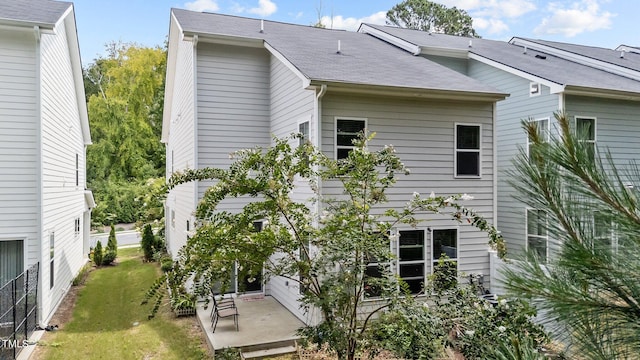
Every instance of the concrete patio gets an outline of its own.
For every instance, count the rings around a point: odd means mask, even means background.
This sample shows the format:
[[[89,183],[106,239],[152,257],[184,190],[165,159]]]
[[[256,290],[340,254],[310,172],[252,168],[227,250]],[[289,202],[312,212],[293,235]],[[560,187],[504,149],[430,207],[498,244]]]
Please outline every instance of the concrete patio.
[[[205,310],[203,302],[197,305],[197,316],[200,323],[207,336],[208,345],[216,351],[227,347],[239,348],[244,351],[259,351],[274,348],[290,347],[295,351],[296,330],[305,325],[293,315],[276,300],[270,296],[247,296],[236,298],[235,302],[239,313],[239,331],[235,330],[233,317],[219,319],[215,332],[213,334],[210,317],[212,304]]]

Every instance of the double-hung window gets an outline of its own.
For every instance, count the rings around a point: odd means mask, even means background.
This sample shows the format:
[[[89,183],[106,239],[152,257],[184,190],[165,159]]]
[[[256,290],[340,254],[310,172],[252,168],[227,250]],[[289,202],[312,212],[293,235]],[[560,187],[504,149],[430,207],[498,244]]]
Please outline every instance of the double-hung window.
[[[437,270],[437,265],[442,258],[448,266],[444,270],[450,270],[454,269],[457,274],[458,254],[458,230],[455,228],[444,228],[442,229],[432,229],[431,233],[432,239],[432,270],[435,274]]]
[[[300,146],[306,143],[310,142],[310,125],[309,121],[306,121],[299,124],[299,128],[298,130],[301,135],[302,135],[299,139],[299,146]]]
[[[335,130],[336,138],[336,159],[338,160],[347,158],[350,151],[354,148],[353,141],[359,137],[364,131],[366,127],[366,119],[354,118],[336,118],[336,132]]]
[[[542,262],[546,262],[548,254],[548,241],[547,218],[547,214],[543,210],[533,209],[526,209],[526,222],[527,244],[527,249],[534,252],[539,257]]]
[[[476,178],[481,176],[481,125],[477,124],[455,124],[455,155],[454,159],[455,167],[455,177],[469,177]]]
[[[12,240],[10,241],[0,241],[0,287],[4,286],[7,283],[12,280],[24,271],[24,240]]]
[[[576,117],[576,135],[579,141],[585,144],[587,155],[591,161],[594,159],[595,152],[596,138],[596,118],[588,117]]]
[[[533,120],[533,122],[536,126],[538,137],[544,141],[548,143],[550,134],[549,129],[549,118],[543,118],[539,119]],[[530,137],[527,143],[527,154],[530,156],[532,152],[532,147],[534,143]]]
[[[424,230],[407,230],[399,232],[398,257],[398,273],[401,279],[407,284],[409,289],[412,294],[416,294],[421,292],[424,286],[426,270],[425,263],[425,234]]]

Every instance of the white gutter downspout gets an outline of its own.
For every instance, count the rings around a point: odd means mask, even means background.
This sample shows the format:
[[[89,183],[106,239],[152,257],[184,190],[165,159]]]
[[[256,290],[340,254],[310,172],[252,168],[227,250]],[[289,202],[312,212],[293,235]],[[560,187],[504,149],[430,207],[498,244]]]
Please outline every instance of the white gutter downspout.
[[[498,165],[497,132],[497,102],[493,102],[493,114],[492,118],[493,128],[492,134],[493,160],[493,225],[497,228],[499,228],[498,221],[498,172],[499,170]]]
[[[198,80],[197,57],[198,54],[197,49],[199,39],[197,33],[193,38],[192,68],[193,82],[193,118],[194,134],[193,151],[194,155],[193,162],[194,160],[193,169],[199,169],[199,150],[198,152],[199,145],[198,138],[199,130],[198,100],[197,102],[198,97],[197,88]],[[194,213],[199,201],[199,181],[197,180],[193,183],[194,189]],[[187,220],[191,220],[190,216]],[[194,222],[191,226],[195,226]]]
[[[327,88],[327,84],[322,84],[320,90],[317,94],[315,98],[315,104],[316,128],[316,132],[314,141],[319,151],[322,151],[321,137],[322,127],[322,97],[326,94]],[[317,183],[318,190],[318,195],[322,195],[322,181],[318,176]],[[316,201],[316,218],[317,220],[320,213],[320,201]]]
[[[44,234],[43,223],[43,193],[44,189],[43,178],[43,160],[42,151],[43,145],[41,85],[41,30],[38,25],[33,27],[36,45],[35,50],[35,68],[36,102],[36,118],[37,156],[38,161],[37,184],[37,203],[39,216],[36,239],[34,239],[38,244],[39,274],[38,293],[38,297],[37,301],[38,305],[37,311],[38,315],[37,323],[42,326],[45,319],[43,311],[44,296],[44,278],[42,275],[45,264],[43,254],[43,238]],[[28,245],[26,241],[23,245],[26,249]]]

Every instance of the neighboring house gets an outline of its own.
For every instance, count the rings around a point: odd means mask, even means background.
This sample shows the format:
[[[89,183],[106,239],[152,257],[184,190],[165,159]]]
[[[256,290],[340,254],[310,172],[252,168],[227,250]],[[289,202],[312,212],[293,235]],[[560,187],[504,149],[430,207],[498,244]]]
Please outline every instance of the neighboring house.
[[[549,135],[559,134],[553,112],[564,111],[572,118],[573,126],[586,136],[585,141],[598,145],[598,149],[608,148],[616,162],[622,166],[635,159],[640,149],[640,54],[586,46],[516,38],[508,42],[467,38],[378,25],[363,24],[358,31],[367,33],[416,55],[432,60],[509,94],[508,98],[497,103],[497,123],[498,205],[497,225],[505,238],[509,252],[514,256],[523,249],[532,248],[546,259],[558,245],[539,224],[549,220],[544,213],[529,208],[513,198],[514,190],[509,184],[505,171],[513,168],[512,161],[521,148],[528,152],[528,139],[521,127],[521,120],[532,119]]]
[[[2,0],[0,4],[0,215],[0,287],[32,265],[39,262],[38,307],[37,323],[45,326],[71,285],[71,281],[86,261],[89,243],[90,212],[94,205],[92,194],[85,187],[85,147],[91,143],[73,3],[42,0]]]
[[[389,196],[389,206],[402,207],[412,196],[413,192],[445,194],[468,193],[476,197],[469,204],[490,221],[495,221],[496,180],[495,173],[495,102],[505,96],[500,91],[428,60],[413,56],[362,33],[332,30],[238,17],[173,9],[171,13],[162,141],[167,145],[167,175],[187,168],[228,167],[231,163],[229,154],[236,150],[258,146],[267,147],[272,143],[272,135],[279,137],[302,132],[329,156],[336,158],[346,156],[356,133],[365,128],[378,134],[370,146],[394,145],[399,156],[412,171],[410,176],[401,178]],[[400,242],[392,245],[397,249],[412,244],[420,249],[410,258],[403,258],[404,251],[398,254],[398,267],[413,290],[418,289],[443,251],[457,261],[459,272],[489,274],[487,235],[468,225],[459,225],[439,215],[429,215],[430,221],[415,229],[399,227]],[[166,231],[169,251],[175,256],[193,228],[196,204],[210,183],[195,182],[178,186],[169,193],[166,203]],[[299,290],[297,285],[282,278],[273,278],[268,282],[248,289],[273,296],[303,321],[310,321],[298,306]],[[342,190],[330,181],[321,185],[323,195],[340,194]],[[239,209],[249,199],[235,199],[221,204],[227,210]],[[293,196],[302,201],[307,200],[312,192],[302,184]],[[432,251],[434,241],[438,250]]]

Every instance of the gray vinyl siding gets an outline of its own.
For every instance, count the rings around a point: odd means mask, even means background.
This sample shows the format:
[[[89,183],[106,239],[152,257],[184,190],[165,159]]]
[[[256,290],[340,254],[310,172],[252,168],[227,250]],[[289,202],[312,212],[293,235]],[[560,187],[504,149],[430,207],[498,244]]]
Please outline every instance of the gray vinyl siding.
[[[173,172],[182,171],[189,168],[195,168],[196,157],[195,150],[195,135],[194,70],[194,50],[192,42],[180,41],[178,45],[175,75],[175,87],[172,102],[170,118],[171,120],[169,138],[167,149],[167,177]],[[187,221],[193,224],[192,215],[196,205],[196,184],[192,182],[180,185],[172,189],[167,199],[167,205],[169,209],[166,215],[168,252],[176,256],[178,251],[186,242],[186,229]],[[171,219],[171,211],[175,211],[175,223]]]
[[[316,123],[313,118],[315,91],[303,89],[302,80],[285,65],[275,57],[271,56],[270,110],[271,118],[271,133],[275,136],[280,138],[288,136],[299,131],[298,124],[305,121],[310,121],[310,139],[314,139],[316,128]],[[299,318],[304,321],[308,321],[299,304],[299,288],[297,283],[280,277],[274,277],[267,283],[266,293],[273,296]],[[313,196],[313,193],[307,184],[301,181],[296,181],[296,188],[291,196],[296,201],[304,202]],[[292,140],[292,146],[297,146],[298,139]]]
[[[0,240],[24,240],[25,266],[38,261],[40,237],[38,229],[39,223],[39,208],[38,199],[39,191],[38,176],[40,164],[38,157],[39,137],[38,85],[36,51],[36,42],[32,31],[13,31],[4,28],[0,33]]]
[[[596,117],[596,143],[601,153],[608,150],[611,154],[617,167],[626,167],[632,161],[638,161],[638,155],[640,151],[640,102],[606,99],[566,95],[565,100],[565,108],[572,120],[577,116]],[[635,183],[636,187],[640,185]]]
[[[431,55],[424,55],[422,56],[434,62],[449,68],[460,73],[467,75],[468,71],[468,64],[469,60],[439,56]]]
[[[214,167],[227,168],[231,163],[230,153],[239,150],[259,146],[268,147],[270,143],[270,57],[265,49],[249,48],[215,44],[199,43],[197,51],[197,143],[198,167]],[[238,210],[250,200],[244,199],[225,200],[221,205],[228,210]],[[200,198],[211,183],[201,182],[198,186],[198,198]]]
[[[392,143],[399,157],[411,171],[410,176],[399,175],[397,184],[387,192],[389,201],[385,206],[400,209],[411,199],[413,192],[418,192],[426,196],[432,191],[439,195],[467,193],[476,197],[466,204],[476,210],[491,222],[493,221],[493,104],[486,102],[462,102],[438,100],[404,100],[400,99],[327,94],[322,100],[322,149],[330,157],[334,156],[335,117],[367,118],[368,131],[376,132],[376,136],[369,146],[372,151]],[[458,224],[441,215],[425,214],[426,223],[421,224],[421,228],[459,228],[459,271],[489,274],[487,235],[465,224]],[[482,134],[481,155],[482,177],[478,179],[466,179],[454,178],[454,128],[456,123],[481,124]],[[336,182],[323,182],[323,195],[337,196],[343,191]],[[427,235],[428,255],[430,259],[430,239]]]
[[[497,126],[498,194],[498,217],[497,221],[498,227],[506,241],[508,252],[513,255],[517,254],[525,244],[526,239],[525,216],[525,205],[513,198],[515,191],[507,182],[508,177],[505,172],[513,167],[512,160],[518,153],[520,147],[525,148],[527,144],[527,138],[521,126],[521,120],[531,118],[550,118],[550,128],[554,130],[553,121],[553,113],[558,110],[559,100],[559,95],[549,93],[549,87],[542,86],[542,92],[539,96],[529,97],[530,81],[502,70],[471,60],[469,64],[469,76],[474,78],[494,87],[500,91],[510,94],[506,99],[497,103]]]
[[[55,35],[43,34],[41,38],[41,101],[42,143],[42,243],[42,266],[43,292],[42,314],[45,319],[62,299],[74,277],[85,262],[86,256],[83,252],[83,232],[75,233],[75,218],[84,221],[85,201],[84,195],[85,183],[85,150],[78,105],[78,100],[85,101],[77,98],[70,54],[65,27],[57,26]],[[54,287],[49,290],[49,234],[55,232]],[[79,180],[76,186],[76,153],[79,160]]]

